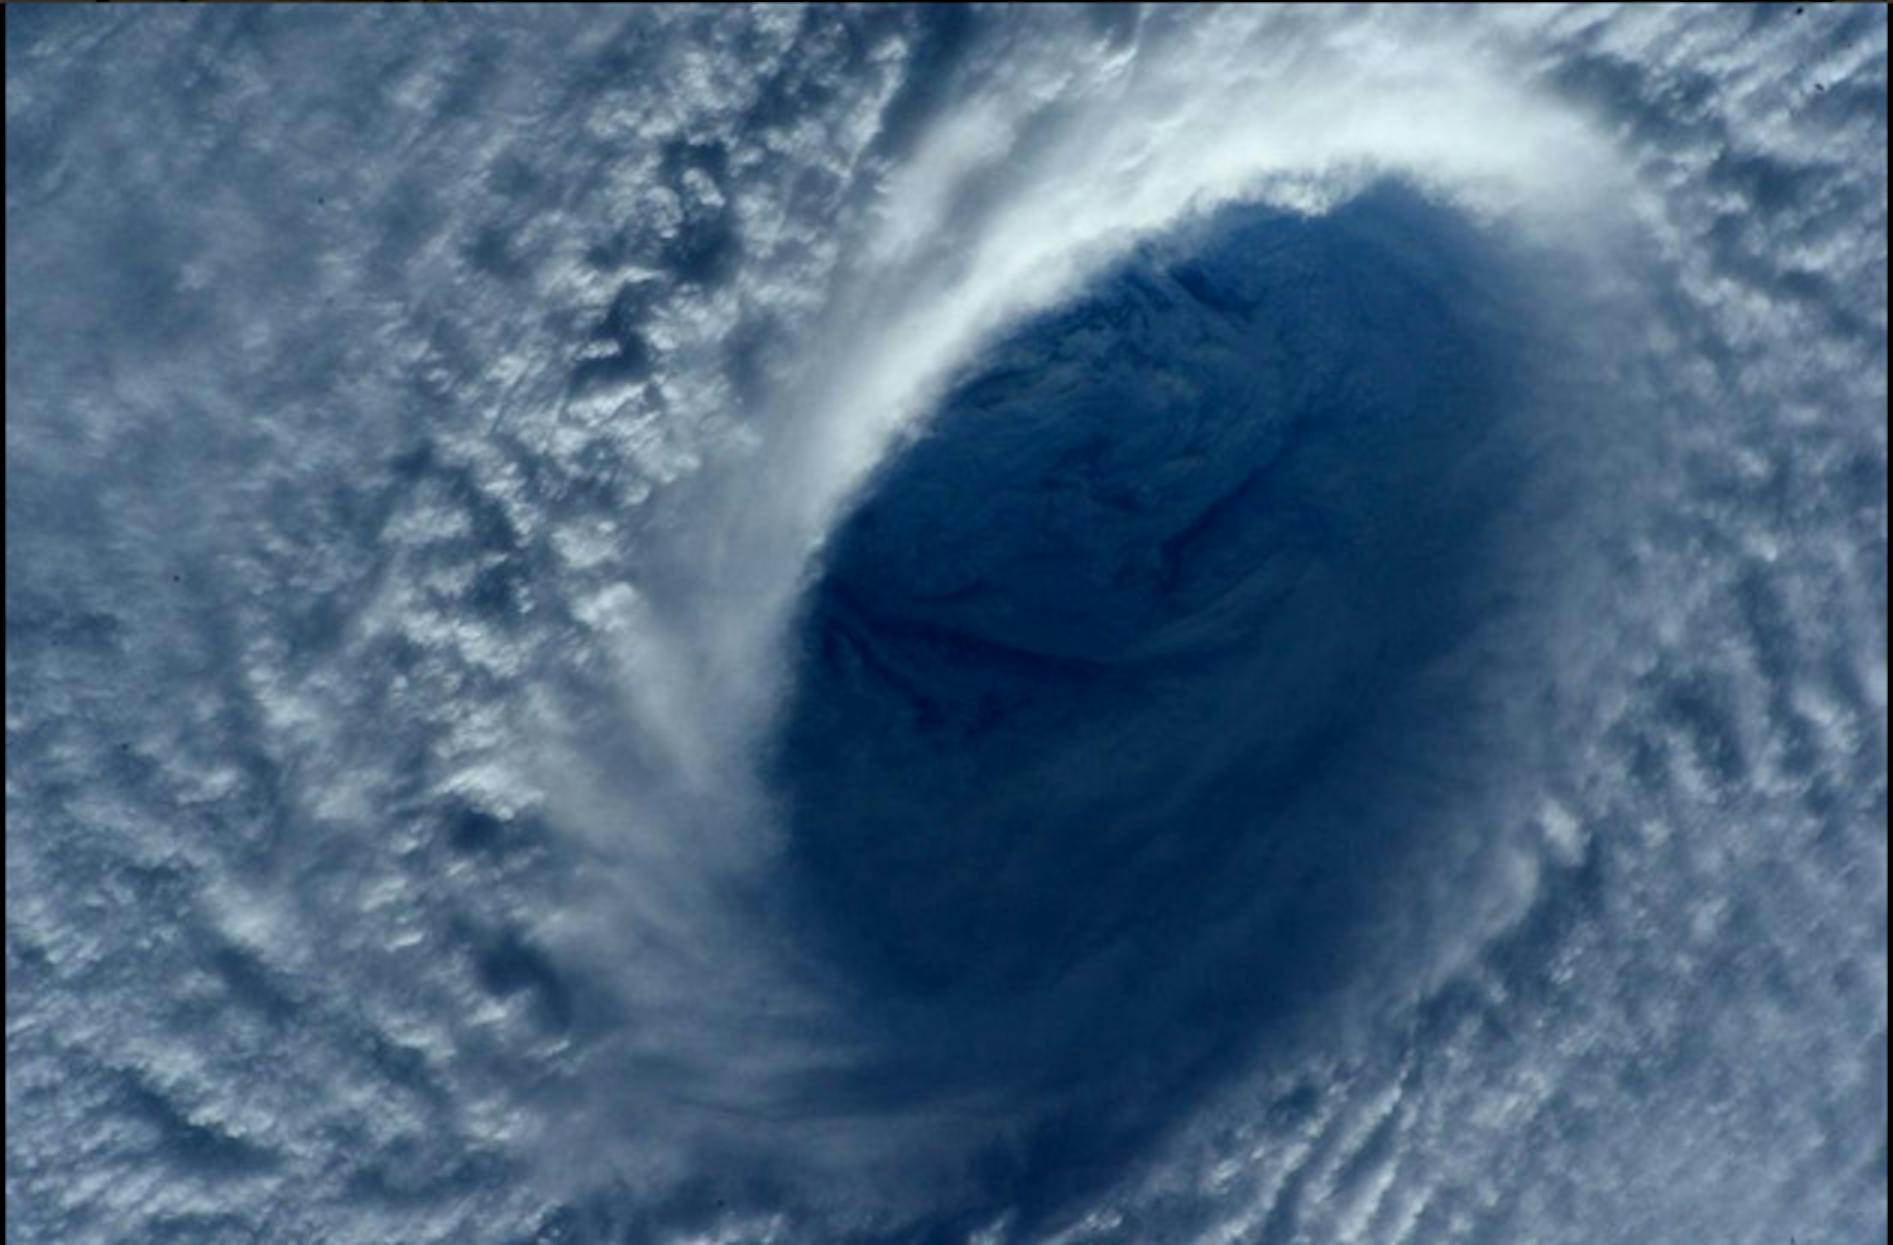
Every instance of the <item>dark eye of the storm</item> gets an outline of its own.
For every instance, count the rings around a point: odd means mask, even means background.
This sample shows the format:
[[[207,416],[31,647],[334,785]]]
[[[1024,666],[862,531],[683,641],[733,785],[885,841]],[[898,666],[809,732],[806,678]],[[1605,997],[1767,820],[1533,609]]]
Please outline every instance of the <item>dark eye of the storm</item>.
[[[1031,321],[993,348],[949,392],[924,434],[883,472],[833,541],[804,622],[799,681],[781,728],[774,772],[792,813],[791,867],[831,954],[858,976],[884,1013],[890,1058],[928,1069],[918,1083],[1105,1098],[1115,1077],[1177,1078],[1201,1069],[1225,1039],[1320,993],[1341,972],[1359,916],[1355,877],[1382,873],[1406,845],[1360,839],[1334,801],[1374,798],[1349,750],[1365,726],[1394,711],[1425,722],[1403,698],[1410,674],[1491,612],[1504,577],[1506,504],[1526,467],[1513,427],[1523,332],[1497,251],[1471,224],[1409,189],[1388,183],[1323,217],[1238,208],[1135,255],[1069,306]],[[1431,747],[1454,728],[1449,715],[1426,723]]]

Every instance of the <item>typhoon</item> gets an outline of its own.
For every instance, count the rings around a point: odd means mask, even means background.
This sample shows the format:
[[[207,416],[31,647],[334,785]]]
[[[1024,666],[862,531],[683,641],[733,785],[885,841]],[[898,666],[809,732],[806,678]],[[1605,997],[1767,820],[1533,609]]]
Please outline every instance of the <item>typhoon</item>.
[[[8,1243],[1109,1245],[1886,1240],[1886,10],[1783,6],[82,6],[7,10],[7,1235]]]

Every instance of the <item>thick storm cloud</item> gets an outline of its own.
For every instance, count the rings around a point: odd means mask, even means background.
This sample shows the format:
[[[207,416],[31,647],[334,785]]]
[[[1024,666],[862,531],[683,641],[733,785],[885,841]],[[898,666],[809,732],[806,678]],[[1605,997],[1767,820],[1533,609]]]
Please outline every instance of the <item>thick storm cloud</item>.
[[[94,7],[7,10],[7,1241],[534,1245],[715,1242],[1852,1242],[1886,1240],[1886,12],[1879,6],[1744,7]]]

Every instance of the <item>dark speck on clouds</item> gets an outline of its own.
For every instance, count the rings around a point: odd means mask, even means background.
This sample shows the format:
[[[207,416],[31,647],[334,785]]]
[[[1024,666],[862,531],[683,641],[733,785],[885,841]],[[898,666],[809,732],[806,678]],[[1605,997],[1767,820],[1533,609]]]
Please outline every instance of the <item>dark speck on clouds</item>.
[[[1881,6],[1581,7],[11,7],[7,9],[7,1242],[544,1245],[853,1242],[995,1245],[1886,1241],[1886,47]]]

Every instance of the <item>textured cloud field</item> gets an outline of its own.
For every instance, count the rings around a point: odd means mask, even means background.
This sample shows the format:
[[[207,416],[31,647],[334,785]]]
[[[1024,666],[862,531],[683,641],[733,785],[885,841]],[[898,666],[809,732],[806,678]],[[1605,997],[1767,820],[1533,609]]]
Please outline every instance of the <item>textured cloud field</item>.
[[[1886,50],[1881,6],[1470,8],[9,7],[7,11],[7,1242],[559,1245],[895,1241],[1007,1245],[1886,1240]]]

